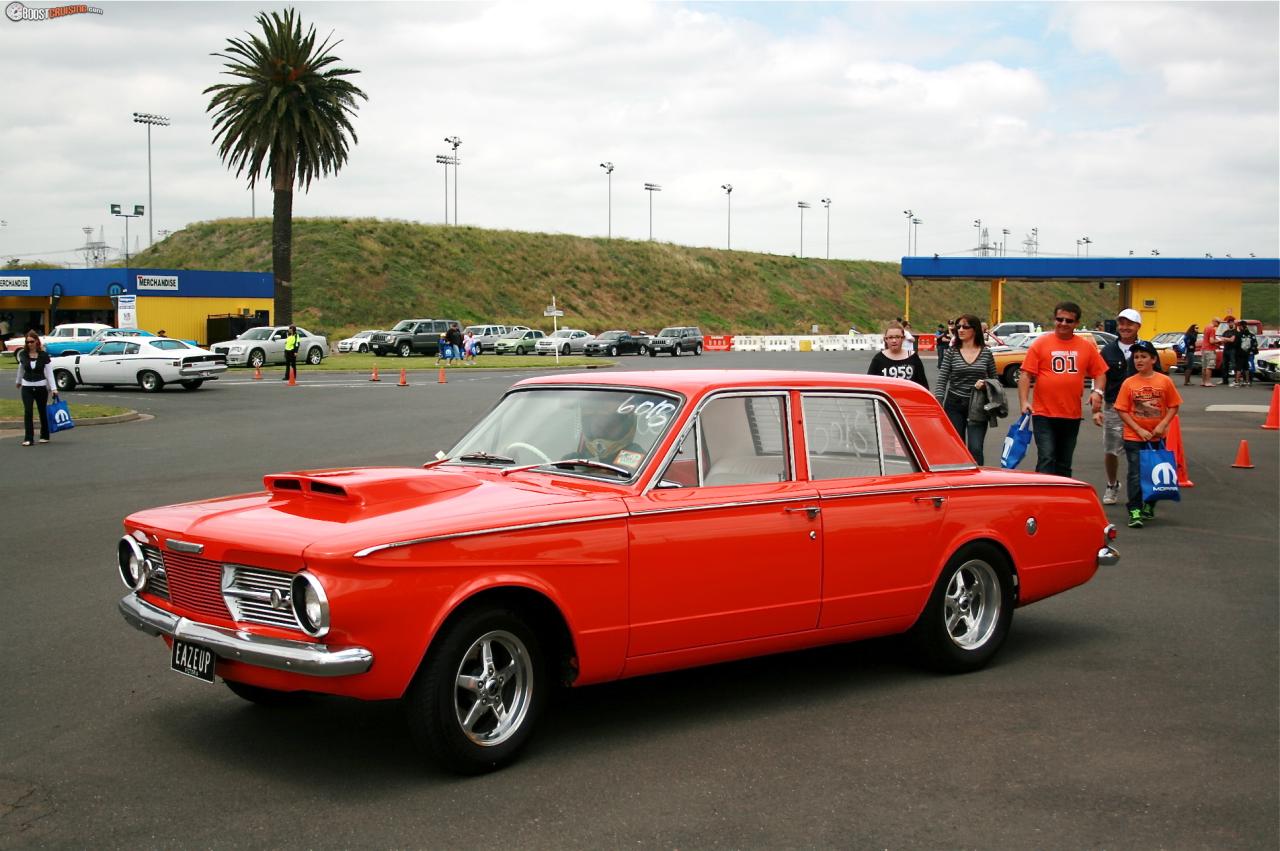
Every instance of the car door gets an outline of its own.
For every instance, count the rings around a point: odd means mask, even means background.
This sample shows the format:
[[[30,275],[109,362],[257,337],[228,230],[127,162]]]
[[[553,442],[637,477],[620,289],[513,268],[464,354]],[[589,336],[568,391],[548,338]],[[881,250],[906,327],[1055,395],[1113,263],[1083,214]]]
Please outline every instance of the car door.
[[[813,629],[817,624],[822,575],[821,519],[814,486],[795,478],[789,396],[782,391],[722,394],[705,403],[685,431],[657,486],[630,501],[630,653],[633,657]]]
[[[122,340],[108,340],[100,345],[93,355],[81,357],[77,369],[79,382],[92,384],[121,383],[121,379],[114,378],[121,372],[121,362],[124,358],[126,343]]]
[[[808,475],[820,495],[824,529],[821,627],[916,615],[920,611],[939,567],[940,551],[937,544],[946,514],[947,487],[935,475],[921,470],[895,409],[887,399],[853,393],[806,392],[801,395]]]
[[[277,330],[272,333],[269,340],[265,341],[262,345],[267,363],[284,363],[284,347],[288,332],[287,328]]]

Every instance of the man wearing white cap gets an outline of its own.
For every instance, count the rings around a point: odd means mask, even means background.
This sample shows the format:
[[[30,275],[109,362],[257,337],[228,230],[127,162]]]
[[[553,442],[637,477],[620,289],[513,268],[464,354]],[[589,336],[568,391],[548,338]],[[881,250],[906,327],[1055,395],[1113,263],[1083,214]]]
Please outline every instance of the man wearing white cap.
[[[1102,499],[1103,504],[1117,504],[1120,487],[1118,480],[1119,457],[1125,453],[1123,434],[1123,424],[1114,406],[1121,386],[1128,377],[1136,373],[1130,348],[1138,341],[1142,318],[1141,314],[1133,308],[1126,308],[1117,313],[1116,322],[1118,339],[1103,347],[1101,354],[1108,368],[1104,401],[1104,464],[1107,480]],[[1155,371],[1163,372],[1158,357],[1155,364]]]

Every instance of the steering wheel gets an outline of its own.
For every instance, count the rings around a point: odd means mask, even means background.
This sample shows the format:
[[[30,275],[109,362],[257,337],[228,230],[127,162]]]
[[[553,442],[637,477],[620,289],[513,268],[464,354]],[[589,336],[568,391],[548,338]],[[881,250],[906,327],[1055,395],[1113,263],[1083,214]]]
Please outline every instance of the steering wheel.
[[[526,450],[540,459],[544,463],[551,463],[551,459],[543,451],[532,445],[524,442],[513,442],[504,449],[503,454],[513,456],[513,450],[520,449]]]

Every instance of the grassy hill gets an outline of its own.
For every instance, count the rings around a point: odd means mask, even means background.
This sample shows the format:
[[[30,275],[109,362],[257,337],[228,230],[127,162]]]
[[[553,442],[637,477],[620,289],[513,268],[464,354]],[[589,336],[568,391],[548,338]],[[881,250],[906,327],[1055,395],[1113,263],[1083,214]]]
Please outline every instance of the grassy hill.
[[[896,263],[811,259],[619,239],[592,238],[367,219],[297,219],[292,230],[296,320],[330,335],[367,327],[386,327],[404,317],[449,317],[463,321],[548,326],[541,313],[554,295],[566,314],[561,324],[598,331],[616,327],[653,331],[670,324],[698,324],[705,333],[807,333],[814,323],[825,333],[843,333],[852,325],[869,330],[903,314],[904,284]],[[222,220],[192,224],[133,258],[133,266],[270,272],[270,218]],[[1088,324],[1115,313],[1115,289],[1100,291],[1096,285],[1011,283],[1005,286],[1005,318],[1046,321],[1055,302],[1068,298],[1081,304]],[[932,329],[943,318],[966,312],[988,315],[988,282],[934,283],[912,287],[913,326]]]

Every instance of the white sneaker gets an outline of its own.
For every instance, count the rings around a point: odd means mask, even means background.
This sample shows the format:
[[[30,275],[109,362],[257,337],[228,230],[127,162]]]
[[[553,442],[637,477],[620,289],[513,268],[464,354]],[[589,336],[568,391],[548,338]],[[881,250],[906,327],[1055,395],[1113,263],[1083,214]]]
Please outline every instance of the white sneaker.
[[[1119,482],[1114,483],[1109,483],[1106,485],[1102,499],[1102,503],[1106,505],[1113,505],[1117,503],[1119,491]]]

